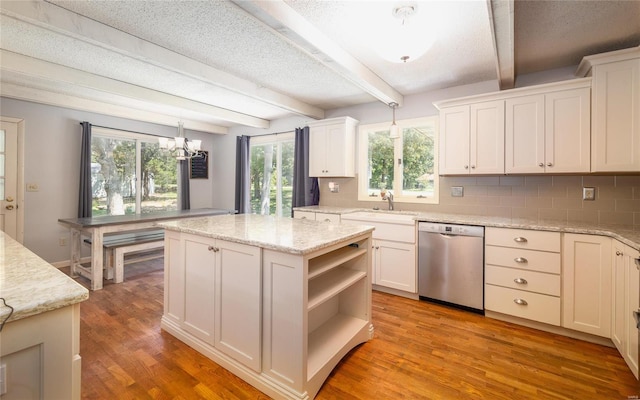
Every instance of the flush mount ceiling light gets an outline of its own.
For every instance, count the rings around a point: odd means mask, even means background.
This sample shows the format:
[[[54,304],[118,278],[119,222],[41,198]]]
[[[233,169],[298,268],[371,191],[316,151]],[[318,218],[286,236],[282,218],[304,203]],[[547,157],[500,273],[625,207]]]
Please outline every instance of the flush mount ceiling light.
[[[393,19],[388,22],[387,26],[377,30],[381,36],[376,41],[376,50],[381,57],[389,61],[400,63],[404,63],[415,60],[424,55],[431,45],[433,40],[430,24],[425,23],[425,18],[417,19],[418,8],[417,4],[412,3],[393,7],[391,14]]]
[[[389,107],[391,107],[393,111],[393,116],[392,125],[390,126],[389,133],[389,137],[392,139],[396,139],[400,137],[398,124],[396,124],[395,117],[395,111],[398,106],[398,104],[394,102],[390,103],[389,102]]]
[[[178,122],[178,135],[172,139],[164,137],[159,137],[159,148],[171,152],[172,152],[178,161],[187,159],[203,157],[204,155],[201,150],[201,140],[191,140],[191,141],[184,137],[183,122]]]

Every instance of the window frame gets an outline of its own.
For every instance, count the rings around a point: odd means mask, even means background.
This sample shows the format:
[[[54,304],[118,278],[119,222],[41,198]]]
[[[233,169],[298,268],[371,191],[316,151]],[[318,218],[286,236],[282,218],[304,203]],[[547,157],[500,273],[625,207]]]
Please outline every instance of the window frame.
[[[91,138],[101,138],[121,140],[130,140],[135,142],[136,150],[135,181],[135,215],[142,215],[142,182],[141,178],[142,174],[142,142],[156,144],[158,144],[158,136],[148,134],[138,133],[109,128],[96,127],[92,127]],[[181,201],[180,197],[181,187],[180,171],[178,166],[176,172],[176,178],[178,198],[176,206],[176,210],[181,209]]]
[[[425,117],[401,120],[395,120],[402,135],[404,129],[420,126],[429,125],[433,125],[434,131],[434,151],[434,188],[432,197],[420,198],[413,196],[407,196],[402,194],[403,171],[404,162],[399,169],[395,161],[399,158],[404,159],[402,154],[403,148],[403,138],[393,139],[394,147],[394,187],[390,189],[394,197],[394,202],[402,203],[425,204],[439,204],[439,173],[438,169],[439,155],[439,120],[438,116]],[[374,124],[360,125],[358,135],[358,201],[377,202],[383,201],[380,196],[380,190],[369,190],[368,171],[369,166],[368,151],[368,136],[370,132],[389,131],[390,124],[387,122]],[[375,196],[370,196],[371,193],[375,193]]]

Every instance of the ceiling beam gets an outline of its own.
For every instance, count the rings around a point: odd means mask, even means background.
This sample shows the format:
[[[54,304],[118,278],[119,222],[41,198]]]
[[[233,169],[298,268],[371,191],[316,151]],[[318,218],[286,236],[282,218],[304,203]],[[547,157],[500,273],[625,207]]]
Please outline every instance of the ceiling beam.
[[[397,103],[400,107],[403,103],[403,96],[397,91],[367,67],[320,31],[283,1],[279,0],[266,1],[262,0],[231,0],[238,6],[271,28],[282,37],[303,50],[313,58],[331,69],[385,104]]]
[[[514,88],[515,84],[515,69],[514,46],[514,0],[486,0],[489,16],[494,45],[495,57],[499,86],[501,90]]]
[[[324,110],[291,97],[215,68],[139,38],[46,2],[4,1],[0,3],[0,14],[68,36],[73,38],[170,71],[187,76],[218,87],[249,97],[290,112],[316,119],[324,118]],[[239,119],[231,122],[254,127],[264,127],[263,122],[256,125]],[[237,117],[246,116],[245,110],[236,111]]]

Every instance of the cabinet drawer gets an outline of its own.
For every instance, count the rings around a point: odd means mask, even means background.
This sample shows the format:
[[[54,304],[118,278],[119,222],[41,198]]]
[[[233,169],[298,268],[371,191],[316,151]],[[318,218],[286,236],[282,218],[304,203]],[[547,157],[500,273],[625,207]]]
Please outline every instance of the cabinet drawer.
[[[517,248],[555,252],[560,252],[561,246],[561,237],[559,232],[552,232],[528,230],[517,229],[497,228],[487,227],[485,231],[485,244],[492,245]]]
[[[560,325],[560,298],[546,295],[490,285],[485,285],[485,309],[488,310],[558,326]],[[517,304],[516,301],[520,301],[527,304]]]
[[[486,265],[495,265],[499,266],[526,270],[543,272],[556,274],[560,274],[561,270],[561,258],[560,253],[555,253],[532,250],[519,249],[491,246],[485,246],[485,257]]]
[[[314,212],[306,211],[301,211],[295,210],[294,213],[294,218],[301,219],[315,220],[315,214]]]
[[[316,221],[324,222],[339,223],[340,223],[341,219],[339,214],[319,213],[315,213],[315,217]]]
[[[485,283],[520,290],[555,296],[560,296],[561,290],[561,284],[560,275],[549,274],[518,269],[487,265],[485,271]]]

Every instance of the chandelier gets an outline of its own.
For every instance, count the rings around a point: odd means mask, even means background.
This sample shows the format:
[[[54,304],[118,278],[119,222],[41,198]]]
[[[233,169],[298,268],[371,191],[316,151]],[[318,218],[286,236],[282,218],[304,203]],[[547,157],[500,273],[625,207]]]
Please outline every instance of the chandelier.
[[[201,150],[201,140],[190,140],[184,137],[184,130],[182,122],[178,122],[178,136],[173,138],[159,137],[159,148],[172,153],[178,161],[202,157],[205,156]]]

